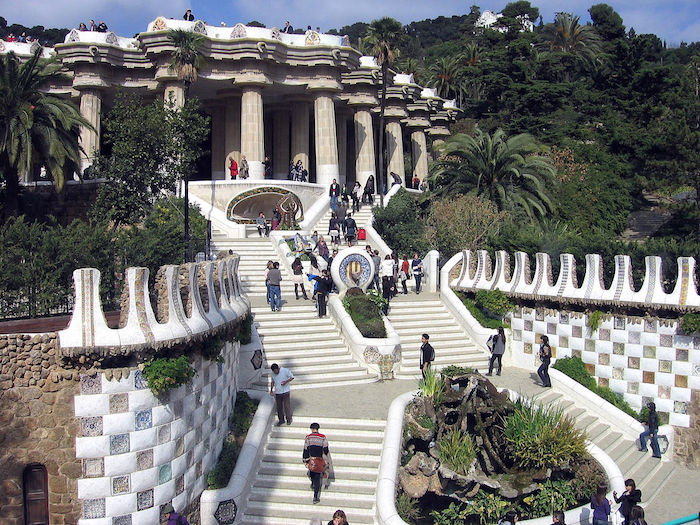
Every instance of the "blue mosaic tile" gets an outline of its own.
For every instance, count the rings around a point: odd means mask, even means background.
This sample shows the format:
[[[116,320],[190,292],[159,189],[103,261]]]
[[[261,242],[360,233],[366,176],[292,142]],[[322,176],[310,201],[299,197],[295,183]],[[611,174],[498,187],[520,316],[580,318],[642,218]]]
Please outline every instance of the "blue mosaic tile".
[[[132,518],[131,513],[127,515],[117,516],[112,518],[112,525],[131,525],[132,523]]]
[[[134,383],[135,388],[138,389],[144,389],[148,388],[147,380],[146,379],[143,375],[142,371],[137,369],[135,372]]]
[[[95,417],[86,417],[80,418],[82,436],[101,436],[103,433],[103,420],[101,416]]]
[[[137,493],[137,510],[139,511],[153,507],[154,503],[154,493],[153,488],[145,491]]]
[[[87,499],[83,500],[83,518],[87,519],[104,518],[106,510],[106,503],[104,498],[99,499]]]
[[[169,463],[160,467],[158,475],[159,484],[163,484],[171,480],[172,477],[171,466]]]
[[[128,474],[124,476],[117,476],[112,478],[112,494],[117,495],[121,494],[128,493],[130,489],[130,478]]]
[[[130,448],[130,438],[129,434],[119,434],[115,435],[110,435],[110,454],[113,455],[125,453],[129,452]]]
[[[101,377],[99,373],[93,374],[80,374],[80,386],[81,394],[99,394],[102,392],[101,383]]]
[[[148,410],[139,411],[135,413],[135,430],[141,430],[148,429],[152,427],[152,409],[146,409]]]

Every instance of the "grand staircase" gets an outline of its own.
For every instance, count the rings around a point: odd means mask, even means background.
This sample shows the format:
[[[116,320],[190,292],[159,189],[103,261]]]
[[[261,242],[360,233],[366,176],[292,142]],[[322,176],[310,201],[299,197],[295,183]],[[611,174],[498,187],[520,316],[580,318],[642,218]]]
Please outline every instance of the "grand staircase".
[[[328,228],[331,217],[331,210],[329,209],[319,220],[314,226],[310,233],[316,230],[320,236],[324,236],[324,238],[330,246],[330,237],[328,234]],[[351,212],[351,214],[356,223],[358,228],[362,228],[372,219],[372,206],[367,204],[361,207],[360,211],[355,213]],[[368,243],[364,241],[358,241],[357,246],[364,246]]]
[[[429,341],[435,350],[435,359],[433,366],[440,368],[453,365],[475,368],[483,372],[488,366],[489,356],[473,344],[469,336],[436,294],[430,294],[426,292],[416,295],[410,284],[408,295],[399,294],[391,301],[388,318],[401,339],[402,357],[398,378],[408,379],[421,377],[419,366],[419,351],[421,344],[421,335],[426,332],[430,337]]]
[[[260,466],[245,509],[241,525],[265,524],[270,525],[307,525],[312,517],[320,517],[325,524],[337,509],[344,509],[350,524],[375,524],[375,495],[385,422],[381,420],[318,418],[295,416],[291,426],[274,427],[268,439]],[[313,494],[302,458],[304,437],[310,432],[309,425],[314,421],[320,423],[320,431],[327,436],[334,467],[336,480],[331,482],[328,489],[322,489],[320,504],[312,504]]]

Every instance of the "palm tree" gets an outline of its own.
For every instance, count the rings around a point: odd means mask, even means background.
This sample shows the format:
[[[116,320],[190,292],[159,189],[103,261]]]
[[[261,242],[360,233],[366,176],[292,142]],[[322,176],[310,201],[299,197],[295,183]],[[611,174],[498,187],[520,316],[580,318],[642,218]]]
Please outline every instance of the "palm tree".
[[[460,70],[459,66],[463,59],[461,55],[438,58],[430,67],[430,71],[433,77],[432,83],[437,92],[438,96],[446,99],[455,98],[459,98],[460,92]]]
[[[543,50],[572,56],[576,60],[586,65],[592,65],[602,52],[602,40],[592,25],[579,25],[579,17],[568,13],[561,12],[556,14],[555,23],[545,26],[543,33],[543,42],[537,46]],[[564,79],[568,82],[570,78],[570,72],[567,68]]]
[[[0,177],[5,183],[5,217],[18,214],[19,177],[42,164],[54,181],[57,193],[63,190],[66,174],[70,175],[79,169],[81,149],[78,142],[81,126],[91,128],[90,124],[81,116],[78,108],[69,101],[42,91],[49,83],[62,75],[60,65],[42,58],[40,48],[22,65],[14,53],[10,52],[0,59]]]
[[[203,61],[201,52],[204,41],[204,35],[187,30],[178,29],[168,31],[168,36],[172,41],[175,47],[171,59],[170,68],[176,72],[178,80],[183,81],[187,92],[192,83],[197,81],[198,75],[198,70],[202,67]]]
[[[530,134],[521,134],[508,138],[501,129],[496,130],[492,136],[477,128],[475,135],[457,134],[449,138],[437,148],[441,156],[434,165],[431,176],[433,191],[439,196],[462,194],[474,194],[492,201],[500,211],[521,207],[530,218],[543,217],[554,207],[545,187],[550,183],[555,173],[555,168],[550,159],[535,154],[539,146]]]
[[[465,49],[464,56],[467,66],[472,67],[476,66],[480,62],[481,56],[481,50],[476,42],[471,41],[466,44]]]
[[[383,206],[383,199],[386,177],[384,145],[384,118],[386,103],[386,92],[388,72],[389,68],[396,58],[398,51],[396,47],[404,32],[402,24],[398,21],[390,17],[385,17],[371,22],[368,28],[365,42],[370,46],[371,51],[382,71],[382,84],[380,104],[379,139],[380,167],[378,181],[378,187],[380,194],[380,205]]]

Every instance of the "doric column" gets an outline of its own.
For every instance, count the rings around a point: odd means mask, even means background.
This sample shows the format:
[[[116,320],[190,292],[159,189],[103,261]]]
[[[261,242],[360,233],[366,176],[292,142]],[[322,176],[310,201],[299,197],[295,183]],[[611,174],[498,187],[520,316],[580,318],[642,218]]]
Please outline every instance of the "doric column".
[[[224,107],[214,106],[208,109],[211,111],[211,180],[226,180],[228,177],[228,163],[226,155],[225,143],[226,113]]]
[[[291,141],[292,149],[291,153],[294,164],[300,159],[305,169],[309,170],[309,125],[310,127],[309,103],[305,101],[293,101],[292,114],[292,134]]]
[[[354,117],[355,137],[356,165],[356,179],[364,188],[369,175],[375,175],[375,180],[377,179],[376,172],[374,137],[372,117],[368,107],[359,107],[355,113]],[[379,191],[379,184],[375,184],[376,190]]]
[[[338,181],[341,185],[347,181],[347,114],[345,108],[336,111],[337,141],[339,169],[339,177]]]
[[[264,169],[263,165],[264,157],[264,138],[263,115],[262,88],[255,86],[243,86],[242,90],[241,105],[241,154],[246,157],[249,167],[249,177],[253,180],[260,180],[264,179]]]
[[[428,174],[428,167],[427,146],[425,132],[421,127],[413,130],[411,134],[412,156],[414,173],[422,180],[426,178]]]
[[[393,172],[398,174],[401,180],[403,186],[405,178],[404,153],[403,148],[402,130],[400,121],[391,118],[386,125],[386,130],[387,150],[389,159],[387,171],[387,187],[391,187],[392,180],[389,174]]]
[[[224,144],[226,163],[226,173],[228,173],[229,158],[232,157],[240,164],[240,153],[241,135],[240,131],[241,117],[241,102],[239,97],[231,97],[226,100],[225,115],[225,144]]]
[[[289,174],[290,150],[289,142],[290,124],[290,117],[289,112],[285,109],[280,110],[276,110],[273,115],[273,157],[272,162],[275,179],[287,179]]]
[[[334,102],[329,92],[318,92],[315,97],[314,102],[315,130],[316,174],[316,182],[319,184],[330,185],[333,179],[339,179],[338,153],[337,142]]]
[[[80,100],[80,114],[91,124],[94,129],[91,129],[85,126],[81,127],[80,144],[83,150],[81,154],[81,172],[93,163],[97,152],[99,154],[100,144],[101,112],[101,94],[99,90],[87,89],[81,91]]]
[[[164,93],[164,101],[167,103],[172,100],[175,109],[184,106],[185,100],[185,92],[184,87],[181,82],[177,81],[178,82],[171,82],[166,85]]]

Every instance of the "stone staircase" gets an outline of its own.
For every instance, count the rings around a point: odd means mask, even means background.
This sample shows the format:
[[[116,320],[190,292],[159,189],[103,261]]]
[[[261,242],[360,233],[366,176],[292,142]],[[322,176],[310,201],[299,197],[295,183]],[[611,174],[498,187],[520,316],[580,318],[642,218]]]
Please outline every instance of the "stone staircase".
[[[625,479],[630,478],[634,479],[638,488],[642,491],[642,506],[644,506],[660,492],[663,486],[672,476],[676,468],[673,462],[651,458],[651,451],[644,453],[639,451],[637,443],[616,430],[606,422],[591,414],[586,413],[586,410],[576,405],[575,401],[555,390],[545,389],[533,399],[539,404],[554,406],[562,410],[565,414],[573,419],[577,428],[584,430],[591,441],[608,454],[613,461],[618,465]]]
[[[453,365],[475,368],[483,372],[487,369],[489,356],[473,344],[469,336],[442,302],[437,294],[422,292],[417,296],[410,287],[408,295],[399,294],[391,301],[388,318],[401,339],[402,351],[402,360],[397,378],[421,378],[419,367],[419,351],[421,344],[421,335],[427,332],[430,336],[430,342],[435,350],[436,358],[433,366],[440,368]]]
[[[241,525],[263,524],[268,525],[307,525],[312,517],[320,517],[325,524],[337,509],[344,509],[350,524],[375,524],[375,495],[385,422],[378,420],[295,416],[291,426],[273,427],[267,441],[261,463],[246,505]],[[335,480],[331,482],[328,489],[322,489],[320,503],[312,504],[313,494],[302,458],[304,437],[310,432],[309,425],[315,421],[320,424],[320,431],[327,436],[335,473]]]
[[[309,233],[312,233],[315,229],[322,237],[323,235],[330,247],[328,229],[332,211],[330,209],[322,216]],[[358,213],[351,212],[352,216],[355,220],[358,228],[362,228],[369,222],[372,217],[372,205],[363,205]],[[358,241],[357,245],[362,246],[366,245],[366,241]]]

